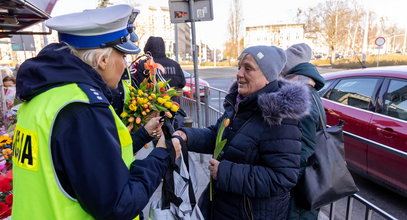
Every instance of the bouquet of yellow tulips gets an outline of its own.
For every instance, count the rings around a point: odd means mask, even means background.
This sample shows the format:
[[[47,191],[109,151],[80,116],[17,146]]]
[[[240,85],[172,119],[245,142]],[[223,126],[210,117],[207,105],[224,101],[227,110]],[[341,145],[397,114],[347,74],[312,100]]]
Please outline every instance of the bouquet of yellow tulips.
[[[180,107],[178,103],[171,100],[172,97],[181,95],[181,92],[177,91],[176,89],[167,87],[169,80],[164,82],[162,81],[157,82],[156,77],[158,65],[148,58],[145,64],[145,69],[148,70],[149,77],[147,78],[140,84],[139,88],[130,87],[130,100],[126,103],[124,103],[125,109],[120,116],[124,124],[130,129],[136,130],[148,122],[153,117],[157,117],[162,111],[168,118],[172,118],[174,114],[178,111]]]

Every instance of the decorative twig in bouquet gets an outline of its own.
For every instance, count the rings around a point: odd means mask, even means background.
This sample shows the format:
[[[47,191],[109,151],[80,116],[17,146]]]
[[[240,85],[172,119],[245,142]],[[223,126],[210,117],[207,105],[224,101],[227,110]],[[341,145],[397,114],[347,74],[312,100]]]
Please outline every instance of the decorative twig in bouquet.
[[[126,103],[124,103],[125,109],[120,116],[123,122],[131,131],[136,130],[148,122],[152,117],[156,117],[161,114],[166,116],[171,119],[180,107],[178,103],[171,100],[172,97],[181,95],[181,92],[169,86],[169,80],[165,81],[161,73],[160,64],[154,62],[153,57],[147,54],[148,55],[142,55],[148,57],[144,65],[145,70],[144,74],[148,76],[139,86],[139,88],[130,87],[130,95],[131,99]]]

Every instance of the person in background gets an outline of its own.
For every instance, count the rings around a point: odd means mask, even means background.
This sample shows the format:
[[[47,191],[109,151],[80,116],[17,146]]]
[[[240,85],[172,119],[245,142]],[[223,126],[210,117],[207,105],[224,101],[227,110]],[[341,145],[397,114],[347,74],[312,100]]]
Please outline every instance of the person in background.
[[[305,43],[301,43],[290,46],[285,52],[287,56],[287,63],[282,71],[281,76],[287,79],[300,83],[309,87],[310,95],[311,109],[310,114],[302,118],[300,122],[302,132],[301,145],[301,153],[300,174],[299,179],[303,174],[309,157],[314,153],[316,144],[316,133],[320,128],[320,120],[318,106],[314,101],[312,97],[322,105],[320,98],[317,92],[319,90],[324,86],[325,82],[324,78],[320,74],[314,65],[309,62],[311,58],[312,54],[311,48]],[[296,199],[301,199],[296,197],[294,189],[292,192],[292,197],[290,201],[290,209],[288,219],[292,220],[297,219],[312,220],[316,220],[318,217],[319,210],[306,210],[296,205]],[[326,118],[324,114],[322,118]]]
[[[13,141],[13,199],[12,216],[14,220],[31,219],[133,219],[140,214],[161,181],[170,165],[170,154],[166,147],[164,138],[159,139],[156,148],[143,160],[133,160],[132,139],[128,130],[116,114],[110,104],[111,96],[110,90],[117,87],[126,65],[124,60],[126,51],[135,49],[134,44],[128,40],[127,24],[132,11],[130,5],[116,5],[114,6],[54,17],[45,22],[48,27],[57,31],[60,43],[50,44],[43,48],[36,57],[27,60],[21,65],[17,79],[17,96],[24,101],[18,112],[18,118]],[[179,139],[174,139],[174,149],[178,158],[180,150]],[[159,118],[150,119],[156,128],[160,127]]]
[[[16,85],[16,78],[13,76],[7,76],[3,78],[3,86],[7,88],[10,87],[15,87]]]
[[[160,71],[163,77],[166,81],[170,79],[169,86],[173,87],[178,90],[182,90],[186,83],[185,78],[183,71],[180,66],[177,62],[167,57],[165,53],[165,45],[164,41],[162,37],[158,37],[150,36],[148,39],[144,48],[144,54],[150,54],[153,58],[154,62],[162,66],[165,70]],[[142,60],[134,65],[137,69],[134,75],[135,75],[136,83],[139,85],[144,79],[148,77],[145,71],[144,64],[147,60]],[[173,122],[174,129],[183,126],[184,118],[186,115],[182,108],[176,113]],[[172,100],[180,104],[180,97],[173,97]]]
[[[253,46],[245,49],[239,57],[238,70],[236,74],[236,81],[232,86],[230,92],[225,98],[224,107],[225,111],[215,125],[205,128],[181,128],[173,134],[181,137],[187,142],[188,150],[201,153],[212,154],[215,148],[215,140],[218,134],[219,128],[224,119],[229,119],[230,123],[224,131],[222,138],[227,140],[226,145],[221,153],[219,158],[210,160],[209,171],[213,180],[213,204],[211,208],[211,213],[207,213],[210,219],[286,219],[290,195],[290,191],[296,184],[299,170],[301,143],[301,131],[299,127],[299,121],[303,116],[308,114],[309,106],[309,99],[306,87],[277,79],[286,62],[286,56],[282,49],[272,46]]]
[[[13,108],[15,103],[16,87],[16,80],[14,76],[7,76],[3,78],[4,93],[4,97],[6,105],[7,110],[11,110],[12,106]]]
[[[164,41],[162,37],[158,37],[150,36],[148,39],[144,48],[144,53],[149,53],[153,58],[155,62],[160,64],[164,67],[165,71],[162,73],[165,80],[170,80],[169,85],[174,88],[180,90],[184,87],[186,83],[183,71],[178,63],[170,58],[166,57],[165,50],[165,45]],[[145,60],[142,60],[137,66],[136,78],[138,83],[141,83],[144,79],[148,77],[148,75],[144,74],[145,70],[144,66]]]
[[[16,64],[14,69],[13,72],[13,76],[16,77],[17,77],[18,69],[19,71],[20,64]]]

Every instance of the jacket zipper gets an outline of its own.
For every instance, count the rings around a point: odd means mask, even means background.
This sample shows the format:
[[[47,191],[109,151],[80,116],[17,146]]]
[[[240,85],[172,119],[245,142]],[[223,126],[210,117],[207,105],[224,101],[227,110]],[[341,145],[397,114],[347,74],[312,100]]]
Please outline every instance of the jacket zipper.
[[[233,107],[234,111],[233,117],[231,121],[233,121],[234,120],[236,116],[238,111],[238,105],[239,107],[240,102],[237,106],[237,108],[235,108],[235,107],[231,101],[227,98],[225,98],[225,101],[229,103],[229,105]]]

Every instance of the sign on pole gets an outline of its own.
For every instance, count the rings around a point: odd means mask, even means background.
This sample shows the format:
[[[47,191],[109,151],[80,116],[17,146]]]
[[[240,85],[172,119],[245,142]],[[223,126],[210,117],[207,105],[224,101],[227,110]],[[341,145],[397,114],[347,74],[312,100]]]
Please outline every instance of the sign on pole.
[[[382,47],[385,43],[385,38],[383,37],[377,37],[375,41],[375,43],[377,46],[378,51],[377,62],[377,67],[379,66],[380,58],[380,49],[382,49]]]
[[[171,23],[179,23],[190,22],[191,20],[191,14],[193,14],[193,19],[195,22],[200,21],[209,21],[213,20],[212,0],[195,0],[193,6],[194,13],[191,13],[189,9],[189,1],[187,0],[169,0],[169,4],[170,14]]]
[[[192,50],[194,69],[194,74],[195,82],[199,82],[198,64],[196,51],[197,47],[196,44],[195,21],[208,21],[213,20],[212,0],[169,0],[170,18],[172,23],[176,23],[191,22],[191,32]],[[201,122],[200,117],[201,111],[201,107],[199,95],[199,83],[195,83],[195,88],[197,100],[196,102],[197,106],[197,119],[198,127],[201,127]]]
[[[383,37],[377,37],[375,41],[375,44],[378,46],[383,46],[385,43],[385,38]]]

